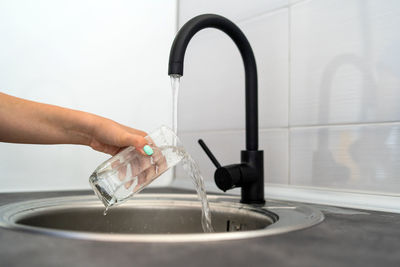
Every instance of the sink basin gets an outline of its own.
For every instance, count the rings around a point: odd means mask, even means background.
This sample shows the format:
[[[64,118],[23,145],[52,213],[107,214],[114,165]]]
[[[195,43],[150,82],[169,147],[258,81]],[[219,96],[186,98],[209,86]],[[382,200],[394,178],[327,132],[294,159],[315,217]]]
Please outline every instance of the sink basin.
[[[213,226],[216,233],[204,233],[201,226],[201,206],[196,195],[174,194],[140,194],[120,206],[110,209],[105,217],[103,213],[104,207],[95,196],[79,196],[51,198],[15,203],[0,207],[0,226],[9,229],[72,238],[95,240],[125,242],[190,242],[250,238],[284,233],[313,226],[323,220],[323,214],[315,208],[302,205],[292,205],[281,202],[270,201],[262,207],[256,207],[239,203],[239,198],[214,195],[209,195]]]

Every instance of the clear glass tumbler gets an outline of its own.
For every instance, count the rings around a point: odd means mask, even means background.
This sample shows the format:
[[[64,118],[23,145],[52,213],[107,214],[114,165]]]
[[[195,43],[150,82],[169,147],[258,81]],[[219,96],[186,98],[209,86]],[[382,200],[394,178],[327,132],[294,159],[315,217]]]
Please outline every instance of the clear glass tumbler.
[[[89,178],[89,182],[95,193],[107,208],[122,203],[141,190],[166,171],[181,161],[185,155],[185,151],[176,135],[172,130],[165,126],[161,127],[144,138],[148,140],[149,146],[154,150],[151,156],[144,155],[133,147],[128,147],[123,150],[98,166]]]

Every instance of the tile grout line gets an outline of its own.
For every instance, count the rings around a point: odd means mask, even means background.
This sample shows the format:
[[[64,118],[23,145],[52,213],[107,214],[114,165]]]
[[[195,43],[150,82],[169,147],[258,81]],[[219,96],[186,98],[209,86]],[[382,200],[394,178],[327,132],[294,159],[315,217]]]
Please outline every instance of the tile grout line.
[[[211,134],[238,133],[245,133],[245,128],[241,129],[213,129],[199,130],[179,131],[179,134],[203,134],[201,133]],[[259,128],[259,131],[262,132],[279,131],[286,130],[289,128],[287,127],[277,127],[273,128]]]
[[[287,176],[288,174],[287,180],[287,184],[290,185],[291,183],[292,176],[291,167],[291,130],[290,126],[291,118],[291,89],[292,91],[291,82],[291,59],[292,61],[291,54],[291,47],[292,49],[291,42],[291,23],[292,23],[291,19],[291,15],[292,9],[290,5],[288,8],[288,62],[288,120],[287,124],[288,128],[288,157]]]
[[[312,128],[324,128],[329,127],[333,128],[340,127],[359,126],[365,126],[384,125],[399,125],[400,123],[400,121],[377,121],[373,122],[361,122],[341,123],[324,124],[308,125],[300,125],[290,126],[289,128],[293,129]]]
[[[400,126],[400,121],[386,121],[382,122],[378,122],[358,123],[333,124],[315,125],[304,125],[284,127],[279,127],[259,128],[259,132],[267,132],[272,131],[287,130],[289,131],[298,129],[302,129],[325,128],[337,128],[341,127],[364,126],[378,126],[393,125]],[[193,130],[185,131],[187,130],[179,131],[180,134],[197,134],[206,133],[210,134],[235,133],[240,133],[238,132],[244,133],[246,129],[211,129]]]
[[[177,5],[175,6],[176,12],[175,16],[176,15],[175,35],[177,34],[180,28],[179,22],[180,8],[180,0],[176,0],[175,4]],[[171,173],[172,177],[169,184],[170,186],[177,178],[177,169],[175,165],[171,170]],[[173,116],[174,116],[172,112],[171,114],[171,125],[174,120]],[[180,134],[178,129],[175,130],[177,131],[176,134],[178,135]],[[173,94],[171,88],[171,96],[173,99]],[[171,105],[173,105],[173,101],[171,101]],[[177,121],[174,123],[178,123]],[[178,112],[177,110],[176,112]],[[174,37],[175,39],[175,36]]]
[[[238,21],[233,21],[237,24],[245,23],[252,20],[253,19],[257,19],[263,16],[268,16],[276,12],[278,12],[284,9],[289,9],[293,6],[295,6],[303,3],[309,0],[300,0],[294,3],[289,3],[272,9],[259,13],[251,15],[248,16],[241,19],[236,20]]]
[[[180,0],[176,0],[176,34],[179,31],[180,27],[179,23],[180,7]]]
[[[250,15],[247,17],[240,19],[236,21],[233,21],[237,24],[240,24],[249,22],[249,21],[258,19],[264,16],[269,16],[280,11],[288,8],[290,6],[286,5],[283,5],[285,6],[278,7],[270,10],[255,14],[251,15]]]

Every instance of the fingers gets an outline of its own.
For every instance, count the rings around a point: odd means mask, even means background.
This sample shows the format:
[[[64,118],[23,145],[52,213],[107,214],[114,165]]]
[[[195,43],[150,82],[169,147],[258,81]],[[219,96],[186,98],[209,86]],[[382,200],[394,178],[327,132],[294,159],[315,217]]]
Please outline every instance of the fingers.
[[[152,158],[150,157],[140,157],[140,162],[138,166],[139,168],[139,172],[137,178],[138,178],[137,183],[133,191],[134,192],[138,191],[141,187],[145,186],[146,182],[148,178],[148,170],[152,168]]]
[[[139,174],[138,178],[138,182],[137,184],[133,190],[134,194],[135,193],[143,187],[145,186],[146,180],[146,171],[144,171],[140,174]]]
[[[148,134],[146,132],[136,129],[120,124],[119,123],[120,127],[121,127],[128,132],[132,134],[139,135],[143,137],[147,136]]]
[[[119,152],[120,149],[125,147],[132,146],[134,147],[144,155],[143,147],[148,144],[144,137],[148,135],[146,132],[125,126],[109,119],[104,118],[96,116],[94,125],[91,131],[89,145],[96,150],[107,153],[113,155]]]
[[[130,134],[130,133],[125,137],[126,139],[122,142],[121,146],[133,146],[144,155],[147,155],[143,149],[144,146],[148,145],[148,142],[143,136],[135,134]]]
[[[154,147],[154,153],[152,156],[154,163],[154,164],[156,167],[156,171],[157,175],[161,174],[163,172],[167,169],[167,162],[165,157],[162,153],[160,149],[156,147]]]
[[[137,149],[142,152],[142,154],[146,155],[147,154],[143,151],[143,147],[149,143],[144,137],[148,136],[149,135],[145,132],[137,129],[131,128],[127,126],[120,124],[119,123],[120,126],[130,134],[131,134],[130,138],[129,138],[132,143],[128,145],[130,145],[134,146]]]
[[[127,166],[122,166],[118,171],[118,177],[120,181],[124,181],[126,177],[127,173]],[[127,189],[129,187],[128,185]]]
[[[166,171],[168,166],[167,163],[166,159],[159,149],[155,147],[153,147],[154,150],[154,154],[150,157],[142,158],[142,161],[141,166],[143,166],[144,167],[138,176],[138,180],[137,184],[133,190],[133,192],[136,192],[144,187],[150,183],[159,176],[165,171]]]
[[[101,152],[109,154],[113,156],[118,153],[121,149],[120,147],[112,145],[101,143],[94,139],[93,139],[91,143],[90,142],[90,147],[95,150]]]
[[[142,170],[142,166],[140,162],[140,158],[139,154],[136,154],[139,152],[133,152],[131,153],[136,153],[135,155],[129,163],[131,167],[131,172],[130,174],[133,179],[125,184],[125,188],[130,188],[135,181],[135,176],[137,180],[137,177],[140,173]]]
[[[146,156],[142,156],[136,149],[131,151],[129,155],[130,155],[126,162],[120,162],[120,160],[116,158],[115,162],[111,162],[111,167],[117,171],[119,180],[124,183],[124,187],[129,190],[135,193],[150,183],[164,172],[168,167],[166,159],[161,150],[157,147],[153,147],[155,153],[150,157]]]

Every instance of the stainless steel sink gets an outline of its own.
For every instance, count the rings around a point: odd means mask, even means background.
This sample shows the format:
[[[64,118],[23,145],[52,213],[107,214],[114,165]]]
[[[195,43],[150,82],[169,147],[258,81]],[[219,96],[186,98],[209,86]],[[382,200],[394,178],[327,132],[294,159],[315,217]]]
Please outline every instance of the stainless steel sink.
[[[110,209],[105,217],[103,214],[104,208],[100,201],[93,196],[79,196],[44,199],[15,203],[0,207],[0,226],[9,229],[72,238],[109,241],[132,242],[190,242],[250,238],[284,233],[313,226],[323,220],[323,214],[314,208],[308,206],[287,204],[269,201],[264,207],[256,207],[238,203],[239,198],[213,195],[208,195],[212,216],[212,222],[216,233],[203,233],[201,225],[201,207],[196,195],[172,194],[140,194],[120,206]]]

